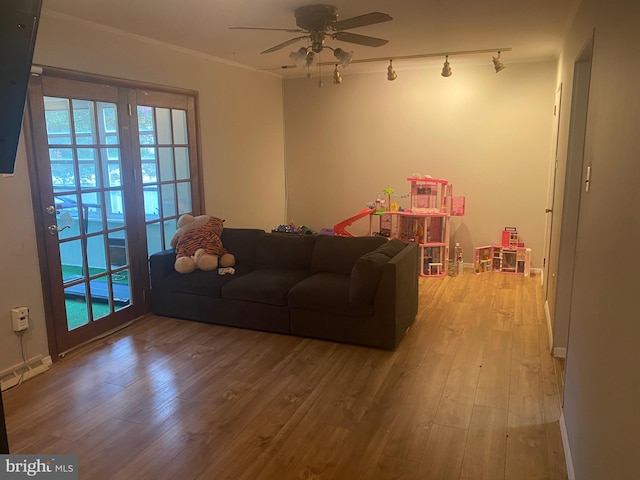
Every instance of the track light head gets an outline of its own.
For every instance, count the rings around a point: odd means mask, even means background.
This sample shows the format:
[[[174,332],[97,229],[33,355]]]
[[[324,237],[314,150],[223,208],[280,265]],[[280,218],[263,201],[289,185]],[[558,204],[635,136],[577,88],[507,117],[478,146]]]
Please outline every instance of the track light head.
[[[444,77],[450,77],[452,74],[452,70],[449,62],[448,61],[448,54],[445,58],[445,60],[441,74]]]
[[[397,74],[393,68],[392,64],[392,60],[390,60],[389,63],[389,65],[387,69],[387,79],[390,81],[392,81],[396,79],[397,78]]]
[[[498,56],[497,57],[493,57],[493,61],[495,72],[498,73],[503,70],[505,66],[500,59],[500,51],[497,52]]]

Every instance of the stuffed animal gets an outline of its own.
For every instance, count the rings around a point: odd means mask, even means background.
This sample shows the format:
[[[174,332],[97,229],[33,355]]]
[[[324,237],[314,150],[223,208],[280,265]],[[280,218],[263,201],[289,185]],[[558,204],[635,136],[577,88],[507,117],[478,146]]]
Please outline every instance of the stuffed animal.
[[[223,228],[223,219],[206,215],[193,216],[185,213],[178,220],[177,224],[178,228],[170,242],[170,246],[176,249],[175,268],[177,272],[186,274],[198,269],[207,271],[214,270],[219,267],[232,267],[235,263],[235,257],[224,248],[220,238]]]

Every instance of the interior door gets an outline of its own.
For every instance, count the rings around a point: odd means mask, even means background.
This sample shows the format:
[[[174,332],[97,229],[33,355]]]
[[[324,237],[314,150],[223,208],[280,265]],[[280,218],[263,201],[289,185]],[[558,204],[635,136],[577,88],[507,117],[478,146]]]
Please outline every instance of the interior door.
[[[545,301],[549,296],[549,288],[550,283],[549,279],[551,268],[551,260],[553,229],[553,218],[554,202],[556,194],[556,181],[559,157],[559,153],[558,149],[561,106],[562,98],[562,85],[561,83],[555,95],[554,112],[554,120],[552,144],[553,152],[553,160],[550,168],[547,201],[547,206],[545,210],[545,236],[546,240],[545,245],[543,265],[543,285],[545,289]]]
[[[37,188],[40,204],[42,259],[47,265],[42,271],[48,286],[57,353],[61,353],[141,315],[145,309],[145,280],[146,254],[137,231],[134,165],[130,134],[127,93],[115,86],[49,77],[34,77],[30,83],[29,104],[33,136]]]

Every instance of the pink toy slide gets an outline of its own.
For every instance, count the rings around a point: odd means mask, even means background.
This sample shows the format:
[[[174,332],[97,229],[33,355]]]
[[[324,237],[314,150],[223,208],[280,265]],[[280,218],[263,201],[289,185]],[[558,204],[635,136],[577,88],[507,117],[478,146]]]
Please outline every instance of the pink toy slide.
[[[336,235],[347,236],[353,237],[356,236],[346,230],[346,227],[348,227],[354,222],[375,212],[375,208],[365,208],[355,215],[344,220],[334,225],[333,229]]]

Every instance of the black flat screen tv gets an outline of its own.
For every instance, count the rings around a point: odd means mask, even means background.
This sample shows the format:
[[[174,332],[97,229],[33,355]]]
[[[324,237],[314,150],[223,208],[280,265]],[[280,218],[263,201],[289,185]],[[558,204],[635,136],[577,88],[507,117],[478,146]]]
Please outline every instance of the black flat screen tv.
[[[18,143],[20,134],[37,30],[43,0],[0,0],[0,174],[13,174]]]

